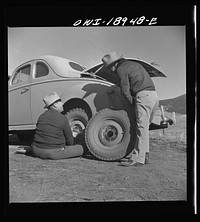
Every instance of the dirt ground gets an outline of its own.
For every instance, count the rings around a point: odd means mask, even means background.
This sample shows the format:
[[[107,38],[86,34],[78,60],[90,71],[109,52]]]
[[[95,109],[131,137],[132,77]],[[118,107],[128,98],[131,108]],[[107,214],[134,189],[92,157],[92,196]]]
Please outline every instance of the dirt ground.
[[[15,153],[18,146],[10,146],[9,151],[10,160],[9,165],[10,189],[10,202],[46,202],[62,201],[66,202],[77,201],[125,201],[129,200],[133,201],[154,200],[186,200],[186,146],[182,143],[168,143],[162,140],[151,139],[151,148],[150,163],[142,167],[126,167],[120,166],[118,162],[105,162],[90,158],[76,158],[64,160],[44,160]]]
[[[107,162],[98,160],[90,156],[83,158],[75,158],[63,160],[44,160],[22,154],[17,154],[16,151],[20,143],[17,138],[12,136],[9,147],[9,203],[55,202],[98,202],[121,201],[187,201],[187,182],[186,177],[187,173],[186,154],[186,135],[184,132],[185,123],[181,120],[181,125],[171,126],[171,132],[169,128],[164,136],[160,130],[150,132],[150,163],[140,167],[128,167],[120,166],[119,162]],[[182,133],[178,136],[179,130]],[[177,133],[176,137],[172,136]]]

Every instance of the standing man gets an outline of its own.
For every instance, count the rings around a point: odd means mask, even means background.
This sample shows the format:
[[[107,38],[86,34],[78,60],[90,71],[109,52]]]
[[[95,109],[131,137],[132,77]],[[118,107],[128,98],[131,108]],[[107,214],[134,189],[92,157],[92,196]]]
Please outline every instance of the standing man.
[[[52,92],[43,99],[44,102],[47,109],[39,118],[38,120],[33,142],[31,146],[32,148],[32,153],[37,156],[43,159],[63,159],[73,157],[80,156],[84,153],[83,146],[79,144],[73,145],[74,141],[68,119],[60,113],[63,111],[63,104],[60,98],[56,92]]]
[[[135,146],[128,158],[121,159],[122,165],[129,166],[141,166],[148,162],[149,156],[149,125],[153,118],[155,111],[159,104],[157,93],[156,93],[154,84],[149,75],[142,65],[134,61],[129,61],[123,58],[119,58],[115,52],[105,55],[102,59],[105,67],[110,68],[118,75],[120,83],[121,91],[130,103],[135,105],[136,121],[136,135],[137,137]]]

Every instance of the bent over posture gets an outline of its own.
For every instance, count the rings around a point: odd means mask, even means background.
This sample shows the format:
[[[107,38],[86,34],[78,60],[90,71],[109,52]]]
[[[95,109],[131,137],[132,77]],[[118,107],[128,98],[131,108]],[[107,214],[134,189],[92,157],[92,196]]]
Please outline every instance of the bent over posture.
[[[103,56],[102,60],[106,68],[110,67],[118,76],[120,84],[121,91],[130,103],[135,105],[136,121],[136,135],[137,137],[136,144],[130,156],[130,158],[126,158],[121,161],[126,162],[122,165],[133,165],[135,166],[142,165],[148,162],[149,150],[149,125],[153,118],[155,111],[158,106],[159,102],[157,94],[155,90],[154,84],[149,75],[142,65],[136,62],[127,60],[121,57],[120,59],[115,52]]]
[[[80,144],[73,145],[74,141],[68,119],[60,113],[63,111],[63,104],[59,96],[54,92],[52,92],[43,99],[45,106],[47,109],[39,118],[37,122],[36,129],[33,142],[31,146],[32,147],[32,151],[34,155],[44,159],[62,159],[79,156],[83,154],[84,150],[82,145]]]

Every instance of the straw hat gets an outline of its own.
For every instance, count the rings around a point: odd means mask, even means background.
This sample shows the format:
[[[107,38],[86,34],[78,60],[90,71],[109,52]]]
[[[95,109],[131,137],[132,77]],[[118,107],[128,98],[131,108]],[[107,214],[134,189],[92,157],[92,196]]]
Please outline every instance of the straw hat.
[[[45,104],[45,107],[43,108],[48,108],[50,106],[54,103],[60,100],[61,100],[57,93],[56,92],[52,92],[46,96],[45,97],[43,100]]]

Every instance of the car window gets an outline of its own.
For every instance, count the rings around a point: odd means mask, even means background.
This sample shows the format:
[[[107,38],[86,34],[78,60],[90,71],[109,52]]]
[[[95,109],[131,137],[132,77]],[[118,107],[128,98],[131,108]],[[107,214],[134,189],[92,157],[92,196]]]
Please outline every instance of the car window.
[[[30,76],[31,65],[27,65],[17,70],[14,77],[12,81],[12,84],[16,84],[20,83],[27,82]]]
[[[72,62],[69,62],[69,64],[71,67],[72,68],[76,70],[77,71],[83,71],[85,68],[76,63]]]
[[[42,77],[48,75],[49,71],[49,70],[46,64],[42,62],[37,62],[36,65],[36,69],[35,78]]]

